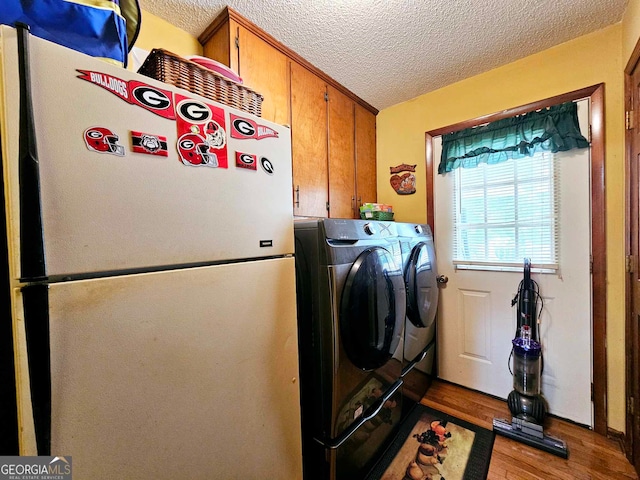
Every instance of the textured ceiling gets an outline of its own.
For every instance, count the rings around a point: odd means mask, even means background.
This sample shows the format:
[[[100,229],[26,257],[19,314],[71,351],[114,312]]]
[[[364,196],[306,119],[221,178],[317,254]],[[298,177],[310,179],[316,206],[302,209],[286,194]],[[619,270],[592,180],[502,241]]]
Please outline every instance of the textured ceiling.
[[[452,83],[508,63],[620,21],[629,0],[298,0],[139,0],[143,9],[198,37],[227,4],[377,109],[382,109]]]

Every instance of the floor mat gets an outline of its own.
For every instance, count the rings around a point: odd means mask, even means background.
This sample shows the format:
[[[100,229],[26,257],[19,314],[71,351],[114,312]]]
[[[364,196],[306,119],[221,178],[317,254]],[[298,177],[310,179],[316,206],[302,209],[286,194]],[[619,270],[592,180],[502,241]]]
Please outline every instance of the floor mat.
[[[405,420],[395,439],[368,476],[366,480],[486,480],[495,436],[494,432],[422,405],[418,404]]]

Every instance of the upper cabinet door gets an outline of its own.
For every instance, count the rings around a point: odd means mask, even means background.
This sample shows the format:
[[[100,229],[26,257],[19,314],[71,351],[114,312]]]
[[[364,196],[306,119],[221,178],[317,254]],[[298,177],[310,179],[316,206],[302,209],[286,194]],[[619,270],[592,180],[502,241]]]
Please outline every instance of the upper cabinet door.
[[[376,116],[371,112],[360,105],[356,104],[355,109],[356,162],[356,177],[357,205],[359,206],[365,203],[375,203],[377,198],[376,171]]]
[[[238,73],[242,77],[244,85],[263,95],[264,99],[262,106],[262,118],[280,124],[290,124],[289,105],[288,59],[284,54],[262,39],[242,26],[236,24],[238,56]]]
[[[355,167],[354,104],[353,100],[329,85],[328,90],[329,119],[329,217],[334,218],[353,218],[355,213]]]
[[[270,35],[230,8],[226,7],[198,38],[204,47],[204,55],[227,64],[242,77],[245,85],[263,95],[262,118],[281,124],[291,125],[293,150],[293,191],[294,215],[301,216],[351,218],[359,216],[358,206],[367,202],[375,202],[377,197],[376,170],[376,110]],[[329,100],[324,99],[328,89]]]
[[[207,40],[203,45],[203,54],[204,56],[222,63],[228,66],[237,73],[237,57],[231,53],[236,51],[232,47],[235,34],[235,22],[226,21],[217,29],[207,36]],[[231,31],[233,28],[233,35]]]
[[[292,128],[294,208],[294,215],[303,216],[326,217],[328,198],[327,189],[328,183],[327,160],[328,139],[327,128],[327,115],[326,86],[324,81],[305,68],[295,62],[291,62],[291,106]]]

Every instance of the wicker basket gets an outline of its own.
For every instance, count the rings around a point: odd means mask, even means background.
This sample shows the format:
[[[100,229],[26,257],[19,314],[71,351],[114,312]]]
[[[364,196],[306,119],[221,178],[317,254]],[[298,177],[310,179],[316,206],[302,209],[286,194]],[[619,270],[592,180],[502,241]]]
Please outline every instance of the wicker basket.
[[[394,213],[390,212],[376,211],[368,211],[364,212],[360,212],[361,219],[371,219],[379,221],[393,221],[394,217]]]
[[[244,86],[227,79],[215,72],[163,49],[153,49],[139,69],[138,73],[189,91],[223,104],[239,109],[257,116],[261,116],[261,106],[263,99],[262,95]]]

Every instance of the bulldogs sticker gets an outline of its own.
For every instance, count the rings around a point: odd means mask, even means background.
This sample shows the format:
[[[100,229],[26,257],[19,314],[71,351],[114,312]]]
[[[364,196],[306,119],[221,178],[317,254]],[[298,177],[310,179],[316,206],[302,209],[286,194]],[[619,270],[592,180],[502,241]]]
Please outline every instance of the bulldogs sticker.
[[[173,106],[172,95],[171,91],[160,89],[136,80],[126,81],[116,77],[100,72],[76,69],[80,74],[77,78],[87,81],[108,91],[130,104],[139,106],[151,112],[164,118],[172,120],[176,118]]]
[[[212,151],[210,146],[207,142],[205,138],[198,134],[194,133],[188,133],[183,135],[178,139],[177,146],[178,152],[181,160],[184,165],[195,166],[206,166],[216,168],[220,166],[216,153]]]
[[[228,168],[224,109],[175,93],[176,109],[176,124],[178,137],[177,148],[180,159],[184,165],[193,166],[206,166],[214,168]]]
[[[254,139],[259,140],[270,137],[278,137],[279,135],[277,131],[268,126],[259,124],[251,119],[240,117],[230,112],[231,132],[231,137],[238,139]]]
[[[262,169],[269,175],[273,175],[274,173],[274,168],[272,163],[269,159],[265,157],[261,157],[260,162]]]
[[[249,153],[236,152],[236,167],[246,169],[257,171],[257,159],[256,155],[248,154]]]
[[[88,149],[95,152],[120,156],[125,156],[125,150],[122,145],[118,144],[119,136],[106,127],[94,126],[85,130],[84,135],[84,140]]]
[[[133,152],[161,156],[168,156],[167,139],[163,136],[156,135],[135,131],[131,131],[132,148]]]

